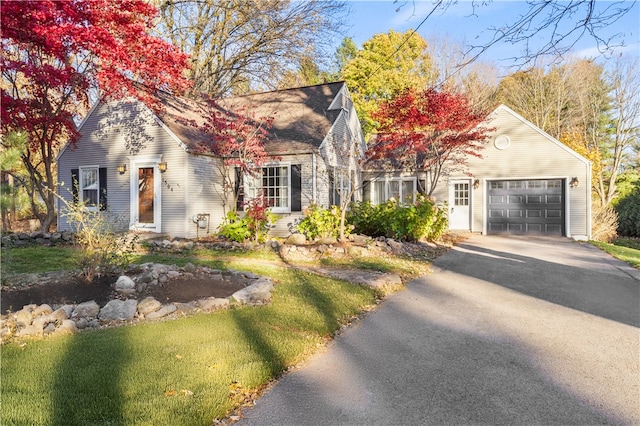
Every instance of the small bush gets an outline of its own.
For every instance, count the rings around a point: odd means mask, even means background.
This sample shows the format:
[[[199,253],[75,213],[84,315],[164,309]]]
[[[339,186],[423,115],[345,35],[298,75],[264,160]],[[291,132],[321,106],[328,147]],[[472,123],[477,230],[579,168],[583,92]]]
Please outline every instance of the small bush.
[[[83,203],[66,203],[65,217],[75,230],[75,241],[81,252],[79,262],[83,275],[87,282],[91,282],[95,277],[104,274],[123,272],[129,265],[135,250],[135,246],[138,238],[137,234],[124,233],[115,231],[124,219],[110,216],[107,212],[88,210]]]
[[[636,186],[635,189],[618,200],[615,206],[615,210],[618,216],[618,232],[621,236],[634,237],[640,237],[640,186]]]
[[[340,233],[340,226],[341,212],[339,207],[333,206],[328,209],[323,208],[315,204],[304,210],[304,217],[297,225],[296,229],[308,239],[313,240],[324,238],[338,238]],[[349,234],[350,228],[345,229],[345,236]]]
[[[596,241],[609,242],[616,238],[618,226],[618,217],[616,212],[613,207],[609,205],[603,206],[598,202],[594,202],[592,208],[592,239]]]
[[[422,239],[433,240],[438,238],[447,230],[447,221],[446,210],[438,207],[429,199],[424,196],[419,196],[415,203],[407,205],[399,203],[392,199],[375,207],[368,202],[354,204],[348,214],[348,222],[354,226],[355,232],[375,237],[382,236],[403,241],[417,241]]]
[[[236,242],[243,242],[251,239],[257,242],[264,242],[270,226],[277,218],[276,214],[271,213],[264,198],[255,198],[250,200],[246,204],[245,215],[241,218],[237,212],[229,212],[225,222],[219,228],[219,235]]]

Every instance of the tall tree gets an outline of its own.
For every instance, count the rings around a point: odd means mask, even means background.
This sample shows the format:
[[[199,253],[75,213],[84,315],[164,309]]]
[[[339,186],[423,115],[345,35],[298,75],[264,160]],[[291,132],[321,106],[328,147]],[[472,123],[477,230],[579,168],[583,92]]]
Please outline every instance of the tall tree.
[[[272,89],[276,87],[283,71],[303,63],[306,58],[318,63],[333,40],[333,36],[341,32],[345,4],[337,0],[282,1],[278,0],[183,0],[179,1],[163,0],[153,0],[160,6],[161,18],[158,28],[160,34],[191,56],[191,69],[189,77],[193,82],[193,94],[205,93],[216,98],[225,95],[241,95],[252,89]]]
[[[90,100],[89,93],[92,89],[109,98],[132,96],[150,100],[150,91],[158,89],[184,89],[187,83],[182,78],[187,58],[167,43],[150,35],[157,9],[143,0],[126,0],[115,2],[109,0],[43,1],[2,1],[1,6],[2,56],[0,64],[2,69],[2,132],[25,131],[28,137],[28,148],[23,151],[22,160],[29,173],[33,187],[45,205],[45,212],[41,211],[34,198],[32,204],[33,212],[40,220],[42,229],[48,231],[55,219],[54,189],[56,185],[54,161],[59,146],[68,141],[75,144],[79,135],[76,130],[74,120],[78,113],[88,108]]]
[[[427,52],[427,43],[421,36],[412,30],[401,33],[391,30],[387,33],[375,35],[363,44],[356,57],[347,63],[342,70],[342,77],[346,82],[352,95],[366,137],[374,131],[378,125],[372,115],[381,101],[390,99],[407,88],[421,90],[432,84],[436,78],[431,59]]]
[[[441,177],[456,170],[462,171],[466,169],[468,156],[480,157],[490,129],[482,125],[487,114],[473,109],[465,95],[436,90],[432,88],[420,91],[409,88],[392,99],[384,101],[374,116],[380,123],[376,140],[369,148],[370,159],[393,160],[395,168],[401,167],[416,172],[429,169],[431,178],[427,188],[419,188],[431,196]]]

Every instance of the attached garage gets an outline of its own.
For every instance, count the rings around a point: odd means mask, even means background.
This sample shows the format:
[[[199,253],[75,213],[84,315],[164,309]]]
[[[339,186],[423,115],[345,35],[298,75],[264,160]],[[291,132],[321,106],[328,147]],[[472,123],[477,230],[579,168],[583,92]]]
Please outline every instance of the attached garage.
[[[565,210],[564,183],[562,179],[536,179],[534,180],[501,180],[488,182],[487,223],[487,233],[492,234],[520,234],[553,235],[561,236],[565,235]]]

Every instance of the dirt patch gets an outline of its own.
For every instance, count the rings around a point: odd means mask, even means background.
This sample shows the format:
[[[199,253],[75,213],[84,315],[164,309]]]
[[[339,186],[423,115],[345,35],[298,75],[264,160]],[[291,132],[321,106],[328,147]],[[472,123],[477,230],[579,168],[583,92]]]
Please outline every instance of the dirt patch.
[[[14,312],[29,304],[35,304],[39,305],[45,303],[54,306],[69,304],[76,304],[93,300],[100,306],[104,306],[108,301],[119,297],[113,287],[117,277],[101,277],[88,284],[82,277],[70,276],[64,278],[40,284],[35,284],[19,287],[3,287],[0,293],[1,314],[5,314],[9,310]],[[240,277],[225,278],[219,279],[197,276],[192,278],[182,277],[172,279],[162,284],[150,286],[143,292],[128,296],[140,300],[148,296],[152,296],[162,303],[175,302],[185,303],[207,297],[227,297],[246,286],[248,281]]]

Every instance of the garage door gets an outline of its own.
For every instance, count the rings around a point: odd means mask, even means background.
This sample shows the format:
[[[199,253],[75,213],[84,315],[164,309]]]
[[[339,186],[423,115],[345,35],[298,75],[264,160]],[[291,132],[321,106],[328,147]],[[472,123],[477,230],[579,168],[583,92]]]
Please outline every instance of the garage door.
[[[565,211],[564,204],[564,187],[562,178],[551,180],[515,180],[493,181],[489,182],[488,205],[488,233],[493,234],[503,233],[514,234],[564,235]]]

